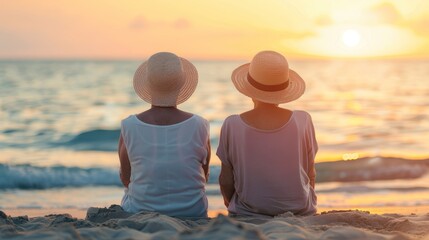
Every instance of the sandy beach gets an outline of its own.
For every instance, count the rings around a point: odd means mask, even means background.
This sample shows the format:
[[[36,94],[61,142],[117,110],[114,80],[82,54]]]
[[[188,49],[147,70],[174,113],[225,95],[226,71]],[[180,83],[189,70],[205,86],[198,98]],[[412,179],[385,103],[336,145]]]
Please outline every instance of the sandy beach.
[[[300,1],[115,1],[10,1],[0,1],[0,239],[151,239],[156,240],[227,239],[410,239],[429,240],[429,0]],[[259,194],[263,207],[276,206],[265,200],[281,194],[283,199],[300,199],[289,190],[305,184],[313,175],[312,166],[314,160],[316,173],[314,190],[317,197],[317,213],[313,216],[296,216],[289,212],[273,218],[229,217],[219,182],[222,163],[216,152],[225,146],[230,150],[250,149],[243,162],[252,163],[254,174],[235,166],[234,179],[245,174],[251,194]],[[125,177],[120,165],[133,165],[132,181],[139,185],[138,172],[159,176],[162,181],[142,181],[155,191],[162,188],[192,198],[193,184],[183,184],[204,176],[198,176],[194,159],[209,161],[208,171],[204,166],[203,173],[210,173],[205,185],[208,217],[200,219],[180,219],[152,212],[127,213],[120,206],[126,190],[120,176]],[[141,146],[127,148],[126,155],[155,143],[148,156],[155,164],[132,164],[117,152],[126,153],[118,142],[125,134],[123,120],[160,106],[175,107],[200,116],[209,122],[204,129],[204,146],[192,147],[195,141],[184,141],[198,126],[173,135],[166,132],[141,142]],[[290,120],[294,112],[305,111],[311,116],[312,128],[309,120],[285,121],[287,112],[273,107],[255,114],[253,121],[242,121],[259,130],[253,137],[246,132],[240,141],[224,141],[221,135],[225,121],[231,116],[245,114],[259,105],[254,99],[290,110]],[[152,68],[152,64],[141,65],[158,52],[171,52],[181,57],[180,66],[166,68],[158,74],[141,74]],[[287,125],[298,127],[284,133],[286,139],[295,136],[301,123],[306,123],[305,138],[315,141],[257,141],[269,133],[274,136]],[[141,120],[149,125],[174,125],[185,119],[185,114],[169,109],[177,114]],[[144,88],[135,79],[156,81],[169,72],[177,84],[160,84],[160,92]],[[286,59],[276,71],[275,54],[263,61],[253,60],[257,52],[276,51]],[[158,150],[171,149],[173,136],[179,136],[175,149],[180,153],[164,159]],[[169,104],[154,102],[178,85],[185,94],[173,93]],[[242,72],[242,84],[238,84],[236,70],[248,64],[249,69]],[[154,205],[168,199],[165,194],[153,194]],[[298,167],[291,156],[306,157]],[[299,148],[298,154],[289,154],[282,150]],[[152,199],[136,188],[139,198]],[[190,165],[178,165],[178,159],[186,160]],[[196,151],[201,157],[184,157]],[[276,174],[270,166],[286,172]],[[186,58],[197,69],[188,68]],[[306,83],[298,84],[296,74]],[[279,116],[268,118],[272,110]],[[318,152],[313,155],[316,139]],[[182,81],[192,77],[188,85]],[[203,184],[199,179],[199,191]]]
[[[12,216],[6,212],[0,212],[0,239],[7,239],[429,239],[429,213],[404,215],[398,214],[373,214],[367,211],[347,210],[322,212],[314,216],[298,216],[288,213],[272,218],[236,217],[232,218],[221,214],[212,218],[190,219],[179,219],[155,213],[145,212],[134,214],[126,213],[117,204],[107,208],[89,208],[85,218],[77,218],[70,214],[53,214],[42,217]]]

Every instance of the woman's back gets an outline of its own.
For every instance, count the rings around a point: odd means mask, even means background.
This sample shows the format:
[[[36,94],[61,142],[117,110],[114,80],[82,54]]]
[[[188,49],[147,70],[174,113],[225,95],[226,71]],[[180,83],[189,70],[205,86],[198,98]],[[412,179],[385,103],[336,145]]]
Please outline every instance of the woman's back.
[[[309,160],[315,157],[309,157],[309,152],[317,152],[317,144],[314,138],[314,132],[310,117],[307,112],[299,111],[290,112],[288,121],[278,128],[269,130],[257,128],[249,125],[249,121],[243,120],[242,116],[234,115],[227,118],[222,129],[220,144],[217,153],[224,164],[232,166],[235,182],[235,193],[228,208],[231,213],[250,215],[260,214],[274,216],[289,211],[299,214],[309,214],[315,212],[315,198],[314,189],[310,186],[309,175],[313,173],[313,165]]]
[[[155,211],[173,216],[184,217],[188,216],[201,217],[206,216],[207,202],[204,192],[205,177],[201,165],[206,164],[208,133],[208,122],[199,116],[195,115],[181,122],[170,125],[154,125],[143,122],[134,114],[122,121],[122,134],[127,151],[131,166],[131,181],[124,197],[122,205],[126,211],[134,212],[143,211]]]

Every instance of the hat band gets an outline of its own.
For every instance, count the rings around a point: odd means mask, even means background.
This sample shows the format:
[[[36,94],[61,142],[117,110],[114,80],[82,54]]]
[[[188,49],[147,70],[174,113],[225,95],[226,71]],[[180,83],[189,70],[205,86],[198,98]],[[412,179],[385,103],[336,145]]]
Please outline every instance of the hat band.
[[[251,77],[249,73],[247,75],[247,79],[250,84],[254,87],[260,90],[265,91],[272,92],[279,91],[283,90],[287,88],[289,84],[289,79],[285,82],[280,84],[274,85],[268,85],[262,84],[258,82]]]

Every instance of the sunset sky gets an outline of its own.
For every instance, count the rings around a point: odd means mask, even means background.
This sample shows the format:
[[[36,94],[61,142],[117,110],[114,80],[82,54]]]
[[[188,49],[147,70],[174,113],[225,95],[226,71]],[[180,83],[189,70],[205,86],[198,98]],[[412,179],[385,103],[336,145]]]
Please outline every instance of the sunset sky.
[[[398,0],[394,1],[372,0],[302,0],[298,1],[280,0],[249,1],[213,0],[184,0],[176,1],[158,0],[154,1],[132,0],[119,1],[115,0],[92,1],[84,0],[48,0],[44,1],[24,0],[0,0],[0,58],[85,58],[108,59],[140,59],[159,51],[171,51],[188,58],[199,59],[239,59],[248,58],[258,51],[266,49],[279,51],[290,57],[304,58],[311,57],[415,57],[419,58],[429,56],[429,1],[421,0]]]

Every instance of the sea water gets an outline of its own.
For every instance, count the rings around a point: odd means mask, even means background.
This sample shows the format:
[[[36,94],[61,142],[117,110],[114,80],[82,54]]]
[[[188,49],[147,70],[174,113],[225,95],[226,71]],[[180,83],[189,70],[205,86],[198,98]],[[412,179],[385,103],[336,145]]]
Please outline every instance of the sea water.
[[[57,208],[84,209],[91,206],[102,207],[120,203],[123,192],[118,176],[119,161],[116,152],[121,119],[148,109],[149,105],[138,98],[132,87],[132,77],[140,61],[80,61],[76,60],[12,61],[2,60],[0,64],[0,209],[42,209]],[[282,106],[291,109],[307,110],[312,116],[320,149],[316,161],[351,160],[369,156],[371,161],[381,159],[384,167],[388,165],[389,157],[409,159],[423,159],[429,156],[429,70],[429,61],[417,60],[290,60],[290,66],[302,76],[307,85],[306,92],[299,100]],[[396,172],[386,180],[373,181],[380,173],[363,169],[365,177],[356,182],[350,182],[346,178],[330,182],[321,179],[316,188],[319,199],[319,206],[328,208],[406,206],[429,206],[429,180],[426,165],[415,165],[413,161],[405,161],[403,165],[395,166]],[[198,114],[209,120],[213,155],[210,180],[207,189],[211,210],[225,210],[217,183],[220,163],[215,154],[222,122],[227,116],[249,110],[252,106],[251,100],[237,92],[230,80],[231,70],[245,62],[233,61],[194,61],[199,73],[199,82],[196,93],[179,108]],[[416,172],[405,180],[401,172]]]

